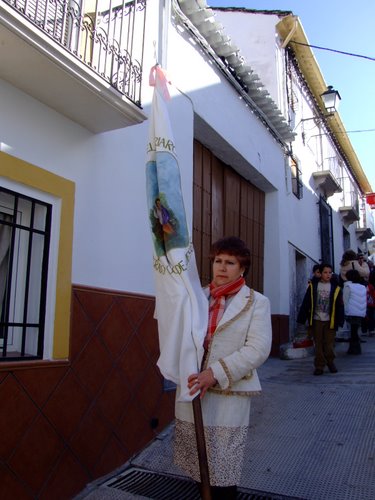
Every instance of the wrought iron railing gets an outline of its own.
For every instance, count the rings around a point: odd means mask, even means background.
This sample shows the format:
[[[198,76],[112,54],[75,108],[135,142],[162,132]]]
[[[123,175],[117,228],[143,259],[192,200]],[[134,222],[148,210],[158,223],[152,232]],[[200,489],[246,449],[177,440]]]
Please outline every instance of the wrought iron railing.
[[[293,158],[291,158],[291,172],[292,190],[293,194],[299,199],[302,199],[303,195],[303,190],[302,173],[297,161]]]
[[[141,89],[146,11],[146,0],[82,0],[81,2],[73,0],[3,0],[32,23],[84,63],[91,68],[117,90],[139,106],[141,105]]]
[[[359,215],[360,211],[359,209],[359,205],[358,192],[354,191],[351,191],[349,194],[349,199],[351,200],[348,205],[347,201],[345,202],[345,206],[352,206],[356,213]],[[346,196],[346,201],[348,198],[348,196]]]
[[[360,194],[358,190],[353,183],[349,177],[343,177],[338,180],[343,190],[342,195],[343,206],[346,207],[351,206],[359,216],[359,200]]]
[[[332,156],[330,157],[324,158],[323,163],[322,170],[329,170],[331,173],[335,178],[335,179],[339,179],[341,176],[341,166],[337,157],[338,156]]]
[[[367,228],[371,229],[372,233],[375,234],[375,227],[374,218],[372,212],[372,211],[366,201],[365,197],[361,197],[360,210],[360,219],[357,224],[358,229],[359,228]]]

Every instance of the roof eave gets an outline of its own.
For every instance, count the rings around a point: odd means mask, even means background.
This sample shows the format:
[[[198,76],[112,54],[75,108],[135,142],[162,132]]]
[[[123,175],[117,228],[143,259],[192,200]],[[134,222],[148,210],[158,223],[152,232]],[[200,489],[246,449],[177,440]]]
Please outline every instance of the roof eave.
[[[279,35],[283,41],[290,37],[287,44],[294,52],[303,75],[318,105],[323,116],[325,113],[325,108],[322,100],[321,95],[327,89],[327,85],[324,79],[318,64],[312,51],[309,46],[309,42],[298,17],[293,15],[288,15],[280,20],[276,27]],[[342,151],[363,194],[372,192],[371,186],[364,172],[347,134],[343,123],[338,112],[330,117],[327,123]],[[302,43],[308,45],[299,45]]]
[[[189,25],[195,36],[200,38],[203,47],[224,71],[228,78],[244,99],[247,99],[252,109],[282,145],[286,150],[289,143],[293,141],[296,135],[281,114],[276,116],[275,111],[277,107],[257,76],[241,55],[239,49],[232,43],[230,38],[225,32],[224,27],[215,22],[213,10],[207,6],[206,0],[173,0],[172,4],[180,19]],[[260,99],[267,97],[264,101]],[[228,63],[223,62],[224,58]]]

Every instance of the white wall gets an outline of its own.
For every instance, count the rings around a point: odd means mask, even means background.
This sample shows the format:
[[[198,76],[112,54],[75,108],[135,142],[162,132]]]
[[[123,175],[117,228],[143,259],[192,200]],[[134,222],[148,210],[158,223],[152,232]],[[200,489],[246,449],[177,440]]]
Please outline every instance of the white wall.
[[[110,289],[152,294],[154,289],[152,271],[152,244],[148,223],[145,190],[145,166],[148,123],[96,135],[91,133],[32,98],[4,82],[0,82],[0,97],[3,107],[0,125],[0,142],[7,144],[7,152],[24,160],[75,182],[76,186],[72,283]],[[180,166],[183,192],[188,221],[191,229],[192,213],[192,194],[194,119],[196,124],[195,137],[208,147],[222,160],[230,164],[255,185],[266,192],[265,293],[271,300],[273,313],[287,313],[288,294],[284,292],[289,270],[285,265],[288,248],[288,237],[286,223],[288,216],[283,198],[286,190],[284,160],[282,148],[245,104],[212,63],[190,39],[179,33],[169,24],[167,54],[162,55],[170,78],[176,89],[172,89],[172,99],[169,104],[170,114]],[[149,115],[152,90],[148,86],[148,71],[155,62],[154,40],[159,48],[158,16],[159,12],[157,0],[148,3],[145,49],[146,50],[142,100],[145,114]]]
[[[189,96],[193,103],[195,112],[208,124],[213,127],[220,137],[229,144],[243,157],[244,163],[248,168],[255,167],[259,179],[254,179],[255,183],[262,183],[262,176],[271,183],[268,187],[272,187],[273,170],[282,157],[281,149],[279,145],[252,112],[239,97],[233,88],[218,71],[210,60],[206,58],[196,44],[190,42],[172,29],[169,36],[168,73],[175,86]],[[218,144],[214,145],[218,153],[225,154],[225,147]]]
[[[148,135],[148,123],[112,132],[95,135],[27,95],[10,86],[7,82],[0,81],[0,99],[2,103],[2,111],[0,123],[0,141],[3,145],[2,149],[8,153],[76,183],[72,283],[118,290],[152,294],[154,289],[152,270],[152,253],[151,240],[148,224],[145,191],[145,164]],[[147,32],[150,38],[147,43],[146,68],[155,64],[152,41],[158,37],[158,2],[149,2]],[[144,81],[146,88],[144,104],[148,113],[151,91],[148,87],[148,75],[146,70]]]
[[[143,270],[150,268],[151,257],[150,240],[146,223],[144,168],[145,150],[147,138],[147,125],[140,125],[125,133],[115,133],[94,135],[25,94],[0,81],[0,98],[3,105],[3,115],[8,119],[0,121],[0,136],[4,151],[44,169],[75,182],[76,188],[74,227],[73,270],[72,279],[74,283],[120,290],[127,290],[152,293],[152,275]]]
[[[275,30],[275,26],[279,20],[278,16],[271,14],[257,14],[246,12],[224,11],[215,10],[215,16],[217,20],[223,24],[226,33],[239,48],[241,54],[259,76],[272,98],[279,106],[282,104],[280,100],[280,92],[277,61],[277,51]]]
[[[221,160],[231,165],[253,184],[266,192],[265,269],[264,292],[271,300],[272,313],[288,315],[289,309],[288,291],[284,288],[289,276],[285,258],[288,250],[288,237],[284,227],[286,223],[285,206],[285,174],[283,149],[239,97],[235,91],[207,58],[203,57],[200,49],[185,37],[172,30],[169,35],[168,74],[176,87],[190,98],[199,126],[195,136]]]
[[[323,147],[323,158],[337,156],[327,136],[313,121],[301,122],[302,118],[312,116],[313,112],[304,92],[299,92],[296,109],[295,124],[296,138],[292,145],[294,157],[298,160],[302,171],[303,191],[303,199],[298,199],[291,191],[290,173],[286,167],[286,182],[282,183],[279,177],[280,172],[276,169],[266,174],[272,184],[278,190],[267,195],[266,213],[265,276],[266,291],[271,284],[274,305],[281,312],[288,313],[289,307],[288,279],[285,275],[285,269],[294,272],[290,265],[295,265],[294,256],[290,264],[288,257],[288,244],[306,257],[308,262],[318,262],[321,257],[319,207],[319,193],[312,174],[322,168],[320,152],[315,135],[323,132],[321,143]],[[223,24],[225,32],[239,48],[244,59],[258,75],[273,99],[287,116],[284,106],[285,80],[282,69],[283,63],[283,51],[278,48],[275,27],[279,20],[278,15],[237,11],[224,11],[216,10],[215,15],[217,20]],[[332,215],[334,247],[334,267],[337,272],[343,251],[343,230],[344,222],[338,208],[343,206],[343,194],[338,193],[327,200],[333,209]],[[354,223],[346,227],[350,234],[351,246],[356,251],[359,244],[355,231],[358,224]],[[262,154],[262,143],[256,150]],[[276,289],[272,288],[276,281]],[[296,91],[296,81],[293,89]],[[305,135],[304,142],[302,131]]]

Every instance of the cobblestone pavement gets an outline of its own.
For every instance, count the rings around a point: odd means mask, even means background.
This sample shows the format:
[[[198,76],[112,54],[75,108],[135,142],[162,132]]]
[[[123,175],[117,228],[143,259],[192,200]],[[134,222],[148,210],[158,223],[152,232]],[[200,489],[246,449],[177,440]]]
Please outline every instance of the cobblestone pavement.
[[[336,342],[336,348],[338,373],[332,374],[326,372],[321,376],[313,376],[313,357],[285,360],[270,358],[259,370],[263,391],[261,396],[253,398],[250,431],[247,445],[246,458],[240,487],[270,494],[309,500],[375,500],[375,338],[363,337],[362,354],[358,356],[351,356],[346,353],[348,346],[347,342]],[[144,450],[131,460],[126,466],[136,466],[155,472],[182,475],[173,464],[172,454],[173,424],[166,429]],[[146,498],[125,493],[105,490],[98,483],[79,495],[80,499],[107,499]]]

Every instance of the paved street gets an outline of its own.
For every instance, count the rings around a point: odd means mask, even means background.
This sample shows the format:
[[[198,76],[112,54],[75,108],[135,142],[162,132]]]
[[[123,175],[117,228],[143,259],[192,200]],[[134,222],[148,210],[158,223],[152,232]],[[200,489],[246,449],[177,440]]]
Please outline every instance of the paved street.
[[[337,341],[336,348],[338,373],[313,376],[313,357],[285,360],[270,358],[259,371],[263,389],[262,395],[253,399],[250,431],[247,450],[247,457],[240,487],[270,494],[309,500],[373,500],[375,496],[375,338],[362,337],[367,341],[362,346],[362,356],[352,356],[345,354],[349,344]],[[171,425],[147,448],[126,465],[161,473],[181,475],[172,462],[173,425]],[[142,498],[95,484],[90,487],[79,497],[91,500],[109,498]]]

